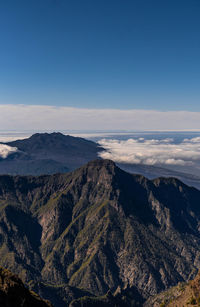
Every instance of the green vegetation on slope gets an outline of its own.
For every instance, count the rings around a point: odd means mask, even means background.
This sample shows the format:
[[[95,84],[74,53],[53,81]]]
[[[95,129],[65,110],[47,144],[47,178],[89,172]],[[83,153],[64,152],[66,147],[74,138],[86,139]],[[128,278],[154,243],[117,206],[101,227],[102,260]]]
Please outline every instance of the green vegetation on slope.
[[[198,229],[200,214],[199,202],[200,198],[200,192],[183,184],[179,180],[162,178],[151,181],[142,176],[128,174],[117,168],[112,161],[102,160],[96,160],[77,170],[72,173],[38,177],[0,176],[0,264],[15,271],[23,280],[27,284],[34,279],[34,285],[38,284],[38,291],[43,286],[42,296],[46,297],[51,294],[49,288],[56,289],[53,302],[55,306],[60,306],[54,301],[59,301],[58,295],[63,303],[69,292],[74,294],[68,297],[75,299],[81,297],[83,293],[88,296],[90,292],[93,296],[104,296],[110,289],[113,294],[118,287],[123,289],[136,287],[141,296],[145,298],[186,280],[200,265],[200,241]],[[66,291],[62,291],[60,285],[64,285]],[[82,292],[75,289],[82,289]]]

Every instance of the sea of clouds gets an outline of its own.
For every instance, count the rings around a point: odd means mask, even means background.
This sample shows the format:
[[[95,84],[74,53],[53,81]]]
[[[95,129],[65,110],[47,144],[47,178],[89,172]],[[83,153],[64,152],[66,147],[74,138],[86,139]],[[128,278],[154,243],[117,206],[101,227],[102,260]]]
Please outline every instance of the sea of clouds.
[[[18,151],[19,150],[15,147],[7,146],[9,145],[0,144],[0,158],[4,159],[8,157],[9,155]]]
[[[167,138],[159,140],[157,139],[152,139],[148,140],[143,138],[136,138],[138,139],[129,138],[128,140],[106,139],[101,139],[98,143],[107,150],[99,153],[100,157],[104,159],[110,159],[116,162],[121,163],[139,164],[154,165],[168,165],[187,166],[191,166],[200,161],[200,137],[196,137],[189,139],[185,138],[179,143],[174,143],[173,138]]]

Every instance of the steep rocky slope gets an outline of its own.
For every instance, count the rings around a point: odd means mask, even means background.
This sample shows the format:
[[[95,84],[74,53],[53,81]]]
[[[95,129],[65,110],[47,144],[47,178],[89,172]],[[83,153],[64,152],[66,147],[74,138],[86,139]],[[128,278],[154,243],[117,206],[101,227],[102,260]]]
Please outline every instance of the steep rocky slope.
[[[32,291],[30,291],[26,288],[25,287],[20,279],[9,271],[1,267],[0,268],[0,306],[3,307],[53,307],[50,302],[41,299],[37,294]]]
[[[32,290],[49,301],[54,303],[54,306],[61,307],[65,307],[69,306],[70,302],[74,301],[77,299],[85,297],[89,298],[94,296],[89,292],[83,289],[78,288],[70,286],[67,284],[63,284],[59,285],[55,284],[46,284],[42,282],[36,282],[32,281],[28,283],[28,287],[31,291]]]
[[[161,178],[151,181],[142,176],[128,174],[118,168],[111,160],[96,160],[71,173],[36,177],[0,176],[0,264],[18,273],[27,284],[32,280],[59,287],[69,286],[73,289],[80,288],[95,295],[104,295],[109,289],[113,292],[119,287],[136,287],[143,298],[155,294],[194,275],[200,265],[200,236],[199,232],[200,210],[200,191],[188,187],[178,180],[171,178]]]
[[[119,286],[118,289],[114,292],[116,293],[111,293],[111,291],[108,291],[105,295],[101,296],[96,296],[90,297],[86,296],[76,299],[72,300],[68,307],[142,307],[144,302],[144,299],[140,296],[135,288],[131,288],[127,287],[126,289],[121,289]]]
[[[169,289],[153,297],[151,297],[144,303],[144,307],[161,307],[159,306],[166,307],[171,307],[196,306],[200,306],[200,272],[198,272],[197,276],[192,280],[186,283],[180,283],[176,286]]]

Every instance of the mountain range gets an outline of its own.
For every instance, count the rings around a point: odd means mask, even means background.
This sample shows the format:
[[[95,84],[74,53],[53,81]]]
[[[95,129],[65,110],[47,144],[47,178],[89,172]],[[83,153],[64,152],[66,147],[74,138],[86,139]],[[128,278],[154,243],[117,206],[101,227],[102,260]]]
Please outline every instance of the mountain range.
[[[108,295],[110,290],[113,294],[125,291],[133,294],[139,302],[170,287],[195,276],[200,265],[200,236],[199,232],[200,218],[200,191],[186,185],[177,179],[173,178],[160,178],[149,180],[141,175],[133,175],[122,170],[111,161],[97,159],[70,173],[38,176],[18,176],[0,175],[0,265],[19,275],[23,282],[42,297],[51,301],[55,307],[62,307],[72,304],[79,304],[78,299],[85,296],[94,297]]]
[[[10,149],[14,148],[17,150],[9,152],[11,153],[3,158],[0,157],[0,174],[23,175],[36,175],[60,173],[70,172],[80,167],[90,161],[99,158],[99,153],[105,149],[96,143],[79,137],[75,137],[58,133],[37,133],[26,139],[4,143],[0,143],[0,145],[7,145]],[[200,177],[190,174],[179,172],[155,166],[139,164],[117,163],[120,168],[128,172],[141,174],[150,179],[162,176],[167,177],[176,177],[188,185],[193,186],[200,189]]]

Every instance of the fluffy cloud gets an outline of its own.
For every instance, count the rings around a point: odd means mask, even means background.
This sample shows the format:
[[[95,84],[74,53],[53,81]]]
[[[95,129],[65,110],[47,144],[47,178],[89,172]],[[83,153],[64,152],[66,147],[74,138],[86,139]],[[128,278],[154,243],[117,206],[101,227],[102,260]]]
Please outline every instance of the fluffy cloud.
[[[196,130],[200,129],[200,112],[176,111],[170,111],[164,112],[153,110],[141,110],[97,109],[88,109],[68,107],[61,107],[38,105],[6,105],[0,104],[0,130],[33,130],[37,131],[46,130],[147,130]]]
[[[0,144],[0,158],[3,158],[4,159],[8,157],[8,155],[12,154],[13,153],[18,151],[19,150],[15,147],[7,146],[9,145]]]
[[[124,141],[120,140],[111,139],[103,139],[98,143],[101,145],[107,150],[99,154],[102,158],[106,159],[110,159],[117,162],[124,163],[131,163],[153,165],[174,165],[187,166],[193,165],[200,160],[200,138],[186,139],[182,142],[178,144],[173,143],[173,139],[168,139],[158,140],[154,139],[150,140],[146,140],[142,138],[137,139],[129,139]]]

